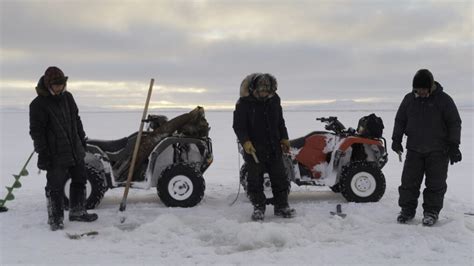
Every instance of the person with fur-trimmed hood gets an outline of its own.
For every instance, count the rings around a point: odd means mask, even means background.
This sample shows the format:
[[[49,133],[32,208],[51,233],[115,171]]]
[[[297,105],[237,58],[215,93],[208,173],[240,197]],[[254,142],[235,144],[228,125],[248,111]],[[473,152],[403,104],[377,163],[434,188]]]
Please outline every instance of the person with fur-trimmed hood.
[[[416,211],[421,184],[425,175],[425,188],[423,192],[423,214],[422,225],[431,226],[437,222],[439,214],[443,206],[444,196],[447,190],[446,182],[449,162],[453,164],[461,161],[462,155],[459,149],[461,130],[461,119],[453,99],[444,91],[442,86],[434,79],[432,73],[426,69],[419,69],[413,79],[413,90],[405,96],[397,112],[392,137],[392,150],[401,155],[403,151],[402,142],[403,135],[407,136],[406,148],[407,152],[401,179],[401,184],[399,188],[399,204],[401,211],[397,218],[398,223],[405,223],[414,218]]]
[[[288,152],[290,147],[287,130],[283,116],[280,97],[276,94],[277,86],[277,80],[270,74],[254,73],[247,76],[240,85],[240,97],[236,105],[233,120],[233,128],[237,137],[245,152],[244,157],[248,167],[247,190],[249,197],[254,208],[251,218],[255,221],[264,219],[266,200],[263,188],[263,174],[268,173],[271,181],[274,200],[274,215],[289,218],[295,216],[295,210],[289,207],[288,200],[288,181],[282,159],[283,151]]]
[[[86,176],[84,159],[85,155],[86,137],[75,100],[70,92],[66,91],[67,78],[59,67],[52,66],[48,68],[40,79],[36,88],[37,96],[31,103],[29,107],[30,134],[32,138],[35,150],[38,154],[37,165],[39,169],[47,171],[47,183],[45,189],[47,201],[48,223],[52,231],[63,229],[64,208],[63,203],[63,187],[67,176],[71,176],[69,220],[74,221],[90,222],[98,219],[97,214],[88,214],[85,207],[86,193]]]

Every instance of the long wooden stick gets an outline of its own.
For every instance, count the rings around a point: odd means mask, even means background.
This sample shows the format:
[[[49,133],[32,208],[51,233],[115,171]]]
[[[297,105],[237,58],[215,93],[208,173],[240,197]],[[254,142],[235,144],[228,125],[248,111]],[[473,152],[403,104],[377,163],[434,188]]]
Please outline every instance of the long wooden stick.
[[[132,156],[132,160],[130,165],[125,188],[122,200],[120,206],[119,210],[122,212],[125,211],[126,207],[126,203],[130,186],[134,171],[137,156],[139,148],[143,130],[144,124],[146,117],[153,86],[154,82],[154,79],[151,79],[147,97],[145,104],[145,106],[143,111],[143,115],[141,120],[139,129],[134,149]]]

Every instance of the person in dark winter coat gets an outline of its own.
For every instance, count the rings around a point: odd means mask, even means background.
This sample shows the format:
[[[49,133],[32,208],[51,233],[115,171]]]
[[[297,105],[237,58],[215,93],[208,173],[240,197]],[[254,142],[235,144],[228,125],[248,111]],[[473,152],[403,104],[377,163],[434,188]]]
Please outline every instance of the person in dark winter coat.
[[[69,220],[91,222],[98,218],[97,214],[88,214],[85,208],[86,192],[86,177],[84,160],[85,154],[86,137],[75,100],[70,92],[66,91],[67,78],[57,66],[48,68],[40,79],[36,88],[37,96],[30,104],[30,134],[33,140],[34,148],[38,155],[38,168],[46,171],[47,183],[45,189],[47,201],[48,217],[48,223],[53,231],[63,228],[63,187],[67,176],[71,176],[70,195],[70,203]]]
[[[245,152],[244,159],[248,167],[247,190],[250,199],[254,208],[252,216],[252,220],[264,220],[265,206],[266,199],[263,190],[263,174],[268,173],[271,181],[274,198],[274,214],[281,217],[289,218],[294,216],[295,210],[289,207],[288,200],[288,189],[289,185],[282,159],[282,151],[288,152],[290,147],[287,130],[284,121],[280,99],[276,93],[277,85],[276,79],[272,75],[268,74],[255,73],[246,77],[241,85],[241,94],[235,108],[233,122],[233,128],[237,137]]]
[[[424,216],[422,220],[423,225],[431,226],[437,222],[439,213],[443,206],[444,195],[447,189],[446,181],[449,161],[453,164],[462,160],[462,155],[459,149],[461,129],[461,120],[456,105],[450,96],[443,91],[443,87],[434,79],[432,73],[426,69],[420,69],[415,75],[413,81],[413,91],[405,96],[397,112],[392,137],[392,150],[401,155],[403,151],[402,142],[403,135],[407,136],[406,148],[407,152],[399,189],[399,204],[401,211],[396,220],[400,223],[405,223],[414,218],[423,177],[425,175],[425,188],[423,192],[423,202]]]

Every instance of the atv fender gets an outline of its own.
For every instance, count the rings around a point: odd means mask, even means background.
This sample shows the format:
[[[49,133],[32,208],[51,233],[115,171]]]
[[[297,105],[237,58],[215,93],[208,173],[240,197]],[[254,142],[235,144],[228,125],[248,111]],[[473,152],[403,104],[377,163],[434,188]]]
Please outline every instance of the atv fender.
[[[358,143],[362,144],[375,145],[383,146],[383,145],[382,141],[378,140],[365,138],[359,137],[349,136],[351,137],[347,137],[341,144],[338,149],[339,150],[342,152],[346,152],[346,150],[354,144]]]
[[[334,166],[338,166],[341,162],[341,158],[349,151],[349,148],[352,148],[354,144],[362,144],[365,152],[368,156],[367,161],[371,161],[376,162],[381,169],[384,166],[387,160],[386,146],[384,140],[385,139],[370,139],[356,136],[352,136],[345,139],[336,150],[335,155]]]
[[[191,138],[175,136],[164,138],[164,139],[158,143],[148,157],[149,162],[147,168],[145,176],[145,181],[146,183],[150,182],[151,187],[156,186],[163,171],[167,167],[172,164],[176,163],[173,144],[195,144],[190,146],[191,150],[187,152],[188,158],[177,158],[188,163],[194,163],[199,165],[198,169],[203,173],[213,161],[211,144],[210,143],[210,139],[207,141],[203,139]],[[198,147],[204,148],[203,155]]]

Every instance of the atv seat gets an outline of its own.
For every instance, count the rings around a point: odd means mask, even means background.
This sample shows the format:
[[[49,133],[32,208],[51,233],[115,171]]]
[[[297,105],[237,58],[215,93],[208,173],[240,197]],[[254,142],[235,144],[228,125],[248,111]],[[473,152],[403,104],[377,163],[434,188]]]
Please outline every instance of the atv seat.
[[[97,146],[101,149],[106,152],[116,152],[122,149],[127,145],[128,141],[128,137],[124,137],[124,138],[116,140],[96,140],[90,139],[86,140],[87,144]]]
[[[328,132],[320,131],[314,131],[302,137],[296,139],[290,140],[290,146],[294,148],[298,149],[302,148],[305,144],[306,138],[315,134],[325,134]]]
[[[290,146],[295,148],[299,149],[303,147],[305,143],[306,135],[305,137],[301,137],[296,139],[290,140]]]

